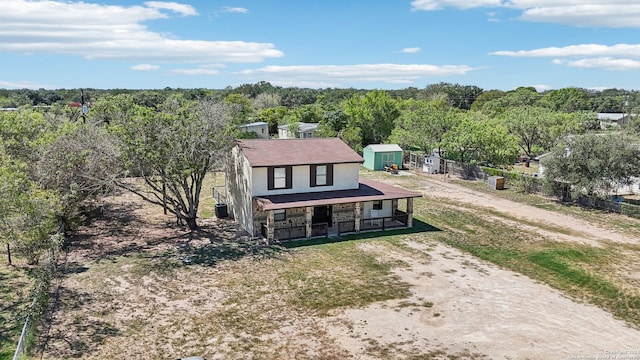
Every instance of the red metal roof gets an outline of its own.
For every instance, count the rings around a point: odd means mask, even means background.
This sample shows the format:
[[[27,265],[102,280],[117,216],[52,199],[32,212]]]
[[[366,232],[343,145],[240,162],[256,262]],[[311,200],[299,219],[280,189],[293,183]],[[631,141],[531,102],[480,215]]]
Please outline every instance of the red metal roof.
[[[257,167],[291,165],[306,165],[331,163],[335,164],[340,163],[361,163],[365,160],[339,138],[312,138],[308,139],[252,139],[238,140],[237,143],[245,157],[247,158],[252,167]]]
[[[269,210],[293,208],[359,202],[421,197],[421,194],[413,192],[387,184],[367,179],[360,179],[359,189],[291,194],[286,194],[256,197],[257,203],[264,210]]]

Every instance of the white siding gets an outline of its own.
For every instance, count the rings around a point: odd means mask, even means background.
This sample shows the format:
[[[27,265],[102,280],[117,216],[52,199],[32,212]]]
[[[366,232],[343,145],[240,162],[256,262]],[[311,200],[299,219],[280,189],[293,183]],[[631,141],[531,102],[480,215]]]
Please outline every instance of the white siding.
[[[333,186],[324,186],[310,187],[310,166],[294,166],[292,170],[293,179],[292,180],[292,189],[286,189],[268,190],[267,167],[253,168],[252,183],[252,191],[254,196],[258,196],[284,194],[313,192],[317,192],[338,190],[357,189],[359,186],[359,170],[360,166],[357,162],[347,164],[333,164]]]
[[[388,217],[392,216],[392,200],[383,200],[383,206],[382,210],[378,210],[378,217]],[[364,219],[368,219],[372,217],[371,215],[371,211],[373,207],[373,202],[364,202],[363,205],[363,217]]]
[[[226,180],[227,202],[229,210],[240,226],[253,235],[253,214],[251,190],[252,188],[251,167],[245,157],[240,154],[236,146],[232,151],[232,159],[229,168],[226,172]]]

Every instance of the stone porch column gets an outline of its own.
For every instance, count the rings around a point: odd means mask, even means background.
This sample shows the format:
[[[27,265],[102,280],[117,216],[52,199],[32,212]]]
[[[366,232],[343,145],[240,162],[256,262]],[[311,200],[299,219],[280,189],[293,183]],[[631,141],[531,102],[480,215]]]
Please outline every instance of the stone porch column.
[[[355,211],[354,218],[354,230],[355,232],[359,232],[360,231],[361,211],[362,202],[356,202],[355,204],[355,208],[354,213]]]
[[[305,216],[306,238],[310,238],[312,235],[312,223],[313,211],[313,207],[305,207]]]
[[[407,213],[407,227],[411,228],[412,227],[413,219],[413,198],[408,198],[406,199]]]
[[[275,233],[275,227],[274,214],[273,210],[268,210],[267,213],[267,240],[270,244],[274,239]]]

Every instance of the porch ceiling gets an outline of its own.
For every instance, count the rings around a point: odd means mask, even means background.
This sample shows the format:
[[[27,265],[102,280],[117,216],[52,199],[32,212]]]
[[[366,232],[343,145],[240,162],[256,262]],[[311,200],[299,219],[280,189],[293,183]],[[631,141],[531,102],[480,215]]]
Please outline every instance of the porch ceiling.
[[[421,197],[421,193],[411,192],[401,188],[368,179],[360,179],[359,189],[304,193],[264,196],[260,196],[255,198],[259,206],[264,210],[269,210],[293,208],[359,202]]]

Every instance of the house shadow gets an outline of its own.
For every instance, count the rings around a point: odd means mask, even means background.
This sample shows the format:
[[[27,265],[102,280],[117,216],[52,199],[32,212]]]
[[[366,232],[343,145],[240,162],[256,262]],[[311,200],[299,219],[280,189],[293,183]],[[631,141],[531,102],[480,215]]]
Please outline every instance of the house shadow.
[[[414,217],[413,222],[413,226],[410,228],[400,228],[391,230],[377,231],[371,231],[356,233],[344,234],[346,235],[335,237],[321,237],[316,238],[295,240],[282,242],[281,246],[287,249],[301,247],[349,241],[368,239],[386,236],[404,235],[431,232],[438,232],[442,230],[421,220]]]

